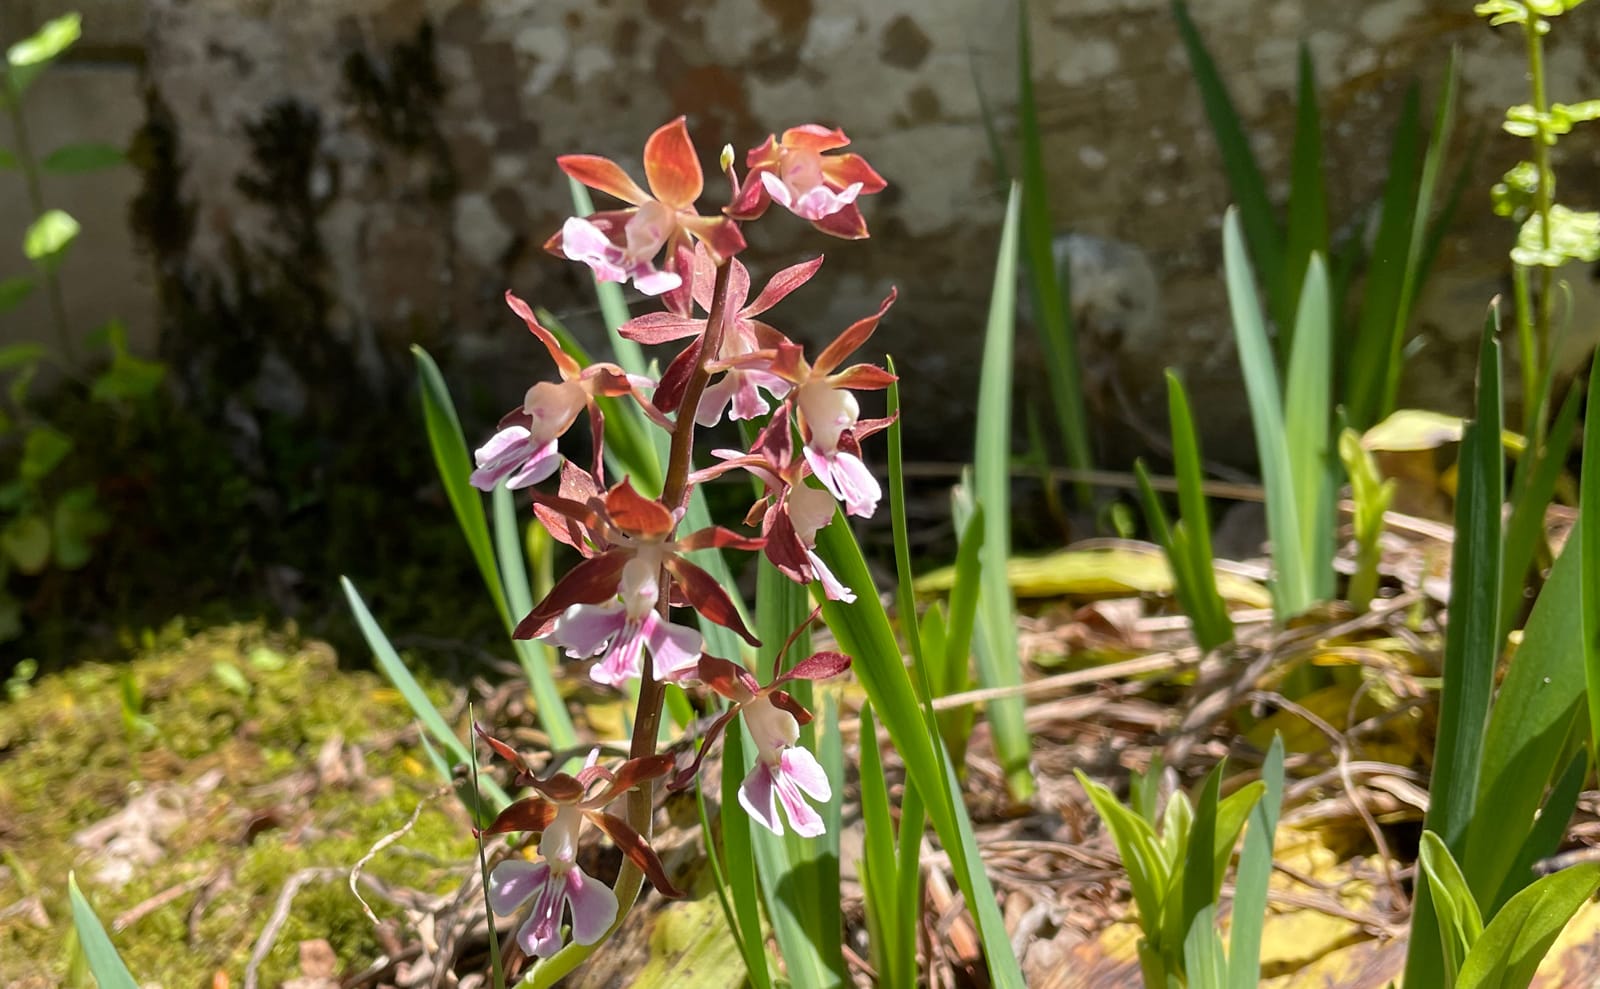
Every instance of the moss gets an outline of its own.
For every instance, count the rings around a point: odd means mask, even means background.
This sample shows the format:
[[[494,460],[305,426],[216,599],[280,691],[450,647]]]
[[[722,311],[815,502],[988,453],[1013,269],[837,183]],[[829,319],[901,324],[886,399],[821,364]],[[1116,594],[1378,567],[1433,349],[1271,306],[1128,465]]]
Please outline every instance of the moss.
[[[341,877],[304,886],[261,974],[267,986],[296,974],[298,941],[326,937],[344,965],[358,965],[380,950],[342,875],[382,836],[400,827],[436,786],[418,749],[376,744],[411,721],[403,702],[372,673],[341,671],[331,648],[288,631],[271,632],[259,625],[232,625],[177,639],[174,629],[148,636],[136,659],[121,668],[89,663],[39,681],[29,695],[0,709],[0,862],[0,902],[14,902],[36,887],[54,926],[41,931],[15,916],[0,921],[0,985],[38,979],[59,983],[68,962],[60,947],[66,921],[65,872],[74,867],[105,921],[164,890],[198,877],[231,876],[200,915],[192,942],[188,917],[196,892],[156,909],[114,936],[132,970],[146,984],[193,985],[197,977],[224,970],[236,983],[284,883],[301,868],[334,867]],[[185,788],[211,770],[223,771],[219,788],[194,800],[190,821],[163,840],[163,858],[117,890],[93,881],[97,866],[70,842],[73,834],[123,808],[131,795],[156,783]],[[454,888],[470,865],[474,847],[464,823],[445,804],[425,811],[402,845],[424,855],[380,854],[369,872],[391,884],[438,893]],[[336,733],[366,747],[367,778],[343,786],[298,787],[323,744]]]

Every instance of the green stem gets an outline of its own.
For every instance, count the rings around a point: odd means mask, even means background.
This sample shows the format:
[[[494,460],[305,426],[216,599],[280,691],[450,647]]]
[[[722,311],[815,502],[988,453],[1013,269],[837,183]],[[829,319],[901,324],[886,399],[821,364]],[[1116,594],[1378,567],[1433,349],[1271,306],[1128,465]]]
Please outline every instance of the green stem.
[[[1531,13],[1524,26],[1533,110],[1536,120],[1541,121],[1532,138],[1534,162],[1538,179],[1535,191],[1535,207],[1541,218],[1541,246],[1548,252],[1551,245],[1551,217],[1554,177],[1550,167],[1550,154],[1543,122],[1548,111],[1546,95],[1542,39],[1539,29],[1542,19]],[[1541,264],[1538,273],[1538,297],[1534,341],[1537,352],[1524,358],[1535,357],[1537,368],[1542,368],[1551,356],[1549,352],[1552,300],[1552,269]],[[1542,441],[1544,430],[1543,417],[1532,409],[1524,414],[1531,442]]]
[[[8,93],[5,101],[17,146],[16,153],[23,175],[31,212],[36,219],[46,211],[37,159],[33,152],[30,135],[21,103],[21,94],[7,69],[3,80]],[[76,355],[67,320],[63,288],[56,272],[51,264],[38,264],[44,278],[55,331],[66,363],[70,366],[76,364]]]

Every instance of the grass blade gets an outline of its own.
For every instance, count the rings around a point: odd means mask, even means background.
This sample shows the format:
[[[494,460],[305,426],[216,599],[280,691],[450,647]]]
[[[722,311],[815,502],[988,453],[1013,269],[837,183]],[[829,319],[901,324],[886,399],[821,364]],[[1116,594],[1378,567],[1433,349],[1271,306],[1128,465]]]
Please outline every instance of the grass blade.
[[[1301,524],[1283,418],[1283,406],[1274,362],[1240,229],[1241,215],[1239,207],[1231,207],[1224,218],[1225,275],[1232,318],[1267,496],[1266,504],[1274,567],[1273,594],[1277,618],[1282,621],[1307,609],[1313,601],[1301,545]]]
[[[552,673],[552,666],[557,661],[548,645],[534,640],[512,639],[519,662],[529,683],[540,725],[549,737],[552,750],[560,751],[578,748],[579,740]],[[512,493],[502,484],[496,486],[491,499],[494,522],[494,539],[507,599],[513,614],[527,614],[533,607],[533,591],[522,549],[522,542]]]
[[[1016,254],[1022,191],[1013,185],[1007,209],[991,298],[980,382],[975,457],[975,492],[984,509],[985,529],[982,551],[982,589],[977,626],[978,679],[985,688],[1018,687],[1022,679],[1016,644],[1014,603],[1006,571],[1010,545],[1010,454],[1012,382],[1012,343],[1015,321]],[[994,735],[994,746],[1013,800],[1025,802],[1035,790],[1029,766],[1030,744],[1024,722],[1024,706],[1019,695],[991,700],[986,710]]]
[[[1250,813],[1244,844],[1236,872],[1229,947],[1227,989],[1255,989],[1260,980],[1260,953],[1262,930],[1267,905],[1277,823],[1281,808],[1284,783],[1284,748],[1281,737],[1275,734],[1262,769],[1261,779],[1265,784],[1265,791]]]
[[[508,630],[513,627],[520,614],[513,616],[508,607],[494,555],[480,493],[468,483],[473,467],[462,429],[446,384],[435,362],[421,346],[413,345],[412,350],[418,369],[419,389],[430,446],[445,492],[485,584]]]
[[[737,935],[752,986],[756,989],[771,989],[772,979],[769,971],[759,905],[760,895],[756,871],[748,866],[755,858],[749,817],[738,802],[738,791],[743,778],[742,767],[749,765],[744,757],[744,732],[731,725],[724,735],[723,770],[721,777],[721,808],[720,819],[729,891],[739,930]],[[734,767],[741,767],[741,771],[732,771]]]
[[[1501,542],[1500,510],[1504,501],[1504,477],[1501,438],[1500,365],[1496,310],[1491,309],[1480,350],[1477,419],[1468,424],[1462,441],[1451,582],[1451,622],[1447,637],[1438,733],[1427,823],[1453,851],[1461,848],[1477,795],[1496,662],[1499,652],[1498,619]]]
[[[1035,316],[1045,352],[1051,395],[1069,467],[1086,471],[1093,466],[1082,389],[1082,373],[1071,310],[1067,303],[1071,295],[1065,271],[1055,263],[1044,159],[1032,79],[1029,4],[1024,0],[1019,5],[1019,78],[1018,121],[1020,137],[1023,257],[1033,298]],[[1015,265],[1015,249],[1002,248],[1003,265]],[[1087,505],[1090,494],[1086,485],[1079,488],[1079,499]],[[1014,270],[1004,289],[1008,296],[1014,293]],[[1008,315],[1006,332],[1010,335],[1013,319]],[[1002,291],[997,277],[995,293]]]
[[[1285,410],[1285,428],[1295,502],[1299,507],[1300,547],[1310,594],[1314,600],[1330,600],[1334,592],[1334,504],[1335,478],[1330,447],[1331,302],[1326,269],[1320,254],[1311,254],[1306,269],[1295,322],[1294,346],[1290,352],[1286,382],[1287,393],[1295,397]]]
[[[871,940],[871,956],[877,967],[881,983],[885,985],[905,985],[915,981],[915,973],[900,973],[898,953],[893,946],[900,928],[899,905],[896,899],[898,858],[886,780],[876,739],[876,720],[868,703],[861,709],[859,782],[864,837],[862,855],[863,895]]]
[[[1525,449],[1515,474],[1511,512],[1506,525],[1499,617],[1499,633],[1503,638],[1513,626],[1521,609],[1531,566],[1545,544],[1545,518],[1570,449],[1580,404],[1581,390],[1572,387],[1552,427],[1537,450]],[[1586,568],[1585,573],[1600,573]],[[1586,430],[1585,443],[1590,441]],[[1594,642],[1592,635],[1585,642]]]
[[[1352,347],[1343,363],[1344,402],[1352,427],[1362,431],[1381,421],[1390,411],[1385,397],[1390,339],[1399,313],[1416,204],[1420,118],[1418,90],[1414,85],[1407,88],[1393,138],[1376,234],[1366,271],[1366,279]]]
[[[1285,330],[1278,341],[1281,360],[1287,365],[1299,334],[1304,308],[1301,297],[1313,255],[1329,256],[1328,210],[1322,163],[1321,125],[1314,69],[1308,47],[1302,41],[1299,50],[1297,113],[1291,164],[1291,182],[1288,206],[1285,267],[1283,273],[1284,311],[1278,314],[1278,326]]]
[[[901,406],[898,379],[889,384],[887,395],[887,413],[890,423],[886,434],[892,531],[894,539],[896,574],[896,608],[903,635],[912,652],[915,667],[921,669],[924,661],[921,639],[918,628],[914,583],[910,559],[910,546],[905,498],[902,436],[903,430],[899,414]],[[886,367],[892,376],[896,371],[893,358],[886,355]],[[928,693],[928,683],[922,683],[924,695]]]
[[[1402,352],[1406,330],[1421,284],[1420,275],[1422,262],[1432,235],[1429,223],[1435,191],[1448,147],[1454,118],[1458,76],[1458,49],[1452,48],[1436,110],[1433,127],[1423,159],[1410,227],[1410,241],[1403,270],[1401,291],[1388,338],[1388,360],[1386,364],[1380,414],[1385,416],[1394,407],[1403,363]]]
[[[353,583],[346,577],[341,577],[340,582],[362,634],[384,674],[397,689],[422,725],[447,752],[453,765],[466,765],[472,760],[472,754],[450,728],[409,670],[371,614]],[[491,778],[484,781],[484,791],[491,797],[495,810],[506,806],[512,801]]]
[[[958,784],[939,744],[929,711],[919,704],[887,615],[877,595],[873,578],[842,514],[837,512],[833,523],[819,531],[817,547],[826,564],[844,584],[856,590],[856,602],[822,601],[823,614],[843,650],[856,659],[853,669],[900,754],[911,784],[921,793],[927,813],[951,861],[952,870],[974,916],[993,985],[1007,989],[1021,989],[1024,983],[972,833],[972,824],[961,801]]]
[[[1232,621],[1216,585],[1208,503],[1203,490],[1202,460],[1191,408],[1181,381],[1170,369],[1167,374],[1169,416],[1181,518],[1164,539],[1174,573],[1174,585],[1195,629],[1197,640],[1203,649],[1210,650],[1234,638]],[[1152,487],[1146,501],[1160,511]],[[1181,578],[1175,554],[1183,558]],[[1149,478],[1145,476],[1140,488],[1149,487]],[[1166,528],[1164,520],[1159,533]]]
[[[1264,285],[1269,293],[1280,292],[1283,251],[1282,237],[1266,192],[1268,185],[1257,163],[1244,127],[1214,61],[1205,46],[1183,0],[1173,0],[1172,12],[1221,156],[1225,174],[1248,241],[1251,256],[1256,259]],[[1288,311],[1275,301],[1269,306],[1274,313]]]
[[[1600,475],[1600,429],[1600,416],[1592,410],[1585,422],[1583,449],[1585,469],[1580,481],[1580,517],[1586,521],[1580,532],[1580,619],[1590,724],[1590,746],[1592,751],[1600,751],[1600,611],[1594,610],[1600,607],[1600,523]],[[1600,359],[1591,365],[1589,389],[1592,409],[1594,396],[1600,395]]]
[[[101,989],[137,989],[138,984],[132,976],[105,930],[98,916],[76,882],[75,873],[69,871],[68,884],[73,920],[79,943],[90,970]]]
[[[1490,307],[1479,355],[1477,419],[1467,425],[1461,448],[1451,580],[1451,621],[1446,640],[1443,679],[1429,808],[1424,822],[1471,871],[1474,865],[1468,831],[1480,790],[1495,667],[1499,652],[1498,616],[1501,563],[1501,508],[1504,501],[1504,478],[1501,439],[1500,352],[1496,337],[1497,309]],[[1436,913],[1426,883],[1417,887],[1407,958],[1406,985],[1442,985],[1444,963]],[[1521,843],[1508,835],[1502,807],[1493,810],[1495,839],[1506,843],[1512,856]],[[1499,883],[1472,883],[1479,896]],[[1521,770],[1533,776],[1532,765]]]

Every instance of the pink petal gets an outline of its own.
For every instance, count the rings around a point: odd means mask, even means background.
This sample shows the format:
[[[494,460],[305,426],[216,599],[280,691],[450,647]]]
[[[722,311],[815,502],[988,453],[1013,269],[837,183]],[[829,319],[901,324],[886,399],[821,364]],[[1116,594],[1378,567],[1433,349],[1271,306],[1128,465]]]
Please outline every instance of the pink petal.
[[[813,221],[821,220],[838,212],[856,200],[861,190],[861,183],[856,183],[837,193],[820,184],[807,191],[796,200],[792,212],[805,219]]]
[[[771,768],[764,761],[758,760],[755,765],[740,786],[739,802],[750,816],[777,835],[783,836],[784,829],[777,810],[777,793]]]
[[[534,451],[523,466],[506,481],[509,490],[518,490],[543,481],[556,472],[562,462],[562,458],[557,449],[557,440],[552,439]]]
[[[642,263],[632,268],[628,273],[638,291],[647,296],[658,296],[679,288],[682,284],[682,278],[676,273],[657,269],[649,263]]]
[[[604,685],[617,686],[642,675],[642,658],[645,641],[642,622],[630,622],[625,623],[602,661],[590,669],[591,680]]]
[[[790,190],[775,173],[763,171],[759,177],[763,186],[773,200],[786,208],[793,209],[794,198]]]
[[[814,799],[825,802],[831,799],[832,791],[827,775],[813,754],[805,748],[798,746],[788,746],[780,754],[779,776],[792,780],[801,790]]]
[[[597,226],[582,218],[573,217],[566,220],[562,228],[561,252],[570,259],[580,261],[588,265],[599,281],[620,282],[627,280],[627,273],[619,264],[622,258],[622,250],[615,246]]]
[[[490,874],[488,888],[488,903],[497,916],[508,916],[539,892],[545,885],[548,879],[549,867],[546,862],[534,862],[515,858],[505,860],[496,865]]]
[[[583,873],[581,869],[574,867],[567,874],[565,891],[572,918],[572,940],[579,944],[594,944],[602,937],[615,921],[618,909],[617,899],[613,891],[603,883]]]
[[[853,603],[857,597],[850,588],[840,582],[824,563],[814,550],[806,549],[806,555],[817,579],[822,583],[826,597],[831,600]]]
[[[833,456],[833,475],[838,486],[836,494],[845,505],[847,513],[858,517],[869,518],[874,514],[882,494],[881,487],[872,473],[857,456],[840,450]]]
[[[661,620],[653,611],[643,619],[643,631],[654,662],[653,668],[656,679],[666,681],[678,681],[695,674],[703,647],[702,635],[694,629]]]
[[[624,606],[619,600],[601,604],[574,604],[562,614],[544,640],[552,645],[564,648],[568,656],[578,659],[587,658],[601,653],[624,626],[626,619]]]
[[[737,371],[729,371],[716,381],[706,387],[696,413],[696,424],[708,428],[716,425],[721,419],[730,402],[734,401],[740,386]]]
[[[566,897],[566,884],[561,877],[550,875],[539,889],[528,919],[518,933],[517,939],[524,952],[532,957],[547,958],[559,951],[562,946],[561,931],[561,919]]]

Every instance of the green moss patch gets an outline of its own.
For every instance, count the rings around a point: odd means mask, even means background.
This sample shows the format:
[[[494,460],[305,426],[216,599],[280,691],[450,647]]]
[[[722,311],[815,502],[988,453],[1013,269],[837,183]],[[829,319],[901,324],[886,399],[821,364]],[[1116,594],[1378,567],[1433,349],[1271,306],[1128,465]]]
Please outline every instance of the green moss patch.
[[[216,627],[185,638],[176,629],[149,637],[137,659],[117,665],[85,664],[38,681],[23,697],[0,705],[0,985],[61,983],[70,969],[66,873],[73,868],[106,924],[144,903],[143,913],[112,936],[139,981],[174,986],[205,984],[220,970],[236,985],[284,884],[303,868],[340,869],[337,879],[309,883],[301,890],[260,974],[264,986],[298,975],[298,941],[317,938],[329,940],[342,967],[363,965],[381,950],[343,875],[380,837],[399,829],[439,785],[407,729],[411,717],[402,700],[372,672],[340,670],[330,647],[256,624]],[[456,888],[473,860],[475,846],[454,802],[445,799],[426,807],[414,828],[364,870],[390,886],[437,893]],[[39,909],[7,909],[37,896]],[[153,897],[182,888],[152,908]],[[395,909],[376,900],[379,916]]]

